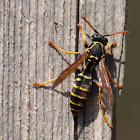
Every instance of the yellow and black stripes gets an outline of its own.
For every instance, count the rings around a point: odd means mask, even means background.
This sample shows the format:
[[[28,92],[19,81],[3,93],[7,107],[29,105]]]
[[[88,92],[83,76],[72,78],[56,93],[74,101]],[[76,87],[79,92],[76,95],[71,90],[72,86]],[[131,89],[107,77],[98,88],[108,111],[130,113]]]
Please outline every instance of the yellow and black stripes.
[[[77,77],[75,84],[74,82],[73,87],[71,94],[70,101],[70,105],[73,116],[77,115],[78,113],[85,104],[85,102],[87,98],[89,91],[90,93],[90,88],[92,84],[92,79],[91,75],[92,71],[98,63],[102,57],[104,53],[104,48],[102,47],[104,47],[102,43],[98,42],[93,42],[89,47],[89,52],[88,50],[89,55],[87,57],[83,71],[84,72],[82,72],[78,75],[78,79]]]
[[[83,72],[79,74],[77,80],[76,78],[76,82],[73,84],[73,88],[71,93],[70,104],[71,109],[73,116],[77,114],[85,104],[85,100],[87,99],[87,95],[90,91],[90,88],[92,84],[92,76],[91,78],[90,73],[83,73]]]
[[[103,56],[105,49],[104,51],[104,47],[102,43],[98,42],[95,42],[91,43],[91,44],[89,48],[88,54],[89,52],[89,54],[87,58],[84,66],[84,70],[86,70],[86,69],[90,71],[92,71],[96,65],[104,55]]]

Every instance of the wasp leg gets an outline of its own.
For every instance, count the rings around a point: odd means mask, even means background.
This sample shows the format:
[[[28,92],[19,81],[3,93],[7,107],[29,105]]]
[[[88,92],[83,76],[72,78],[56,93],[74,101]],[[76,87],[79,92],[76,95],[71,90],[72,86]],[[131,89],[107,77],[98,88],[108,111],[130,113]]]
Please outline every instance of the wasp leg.
[[[111,75],[107,67],[106,68],[107,72],[109,77],[115,85],[119,87],[119,88],[123,88],[124,87],[120,85],[115,82],[111,76]],[[108,49],[105,53],[106,54],[108,54],[110,52],[111,48],[115,43],[115,41],[114,41],[110,43]]]
[[[106,68],[107,72],[109,77],[115,85],[122,89],[124,87],[120,85],[115,82],[111,76],[111,75],[107,67]]]
[[[110,127],[111,128],[113,128],[113,126],[108,120],[105,114],[101,101],[102,101],[101,98],[101,85],[97,80],[93,80],[93,83],[94,81],[99,88],[99,95],[97,104],[99,104],[99,102],[102,110],[102,112],[103,116],[106,122]]]
[[[110,43],[108,49],[105,53],[106,54],[108,54],[110,51],[112,46],[115,45],[115,41],[114,41]]]
[[[54,44],[53,42],[49,41],[49,44],[55,48],[67,54],[78,54],[80,58],[81,54],[78,52],[65,51]]]
[[[44,86],[44,85],[54,81],[58,78],[55,78],[53,79],[43,83],[33,83],[34,86]]]

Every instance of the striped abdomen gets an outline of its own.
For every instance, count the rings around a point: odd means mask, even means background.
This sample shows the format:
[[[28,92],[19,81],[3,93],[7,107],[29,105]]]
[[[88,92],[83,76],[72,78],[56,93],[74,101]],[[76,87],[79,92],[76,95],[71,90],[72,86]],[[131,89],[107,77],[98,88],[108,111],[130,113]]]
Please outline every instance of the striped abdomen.
[[[73,88],[71,94],[70,101],[70,105],[73,116],[77,115],[77,114],[85,104],[85,100],[87,99],[87,95],[90,91],[90,88],[92,84],[92,78],[90,73],[87,73],[83,72],[79,74],[77,79],[76,80],[76,81],[73,86]]]
[[[83,72],[79,74],[78,79],[77,77],[76,81],[73,86],[72,93],[71,91],[70,105],[73,116],[77,115],[78,113],[85,104],[85,100],[87,99],[87,96],[90,91],[90,88],[92,84],[92,79],[91,74],[96,65],[100,60],[103,56],[104,52],[104,47],[102,43],[98,42],[92,42],[89,48],[88,54],[89,53],[85,62],[85,64]]]

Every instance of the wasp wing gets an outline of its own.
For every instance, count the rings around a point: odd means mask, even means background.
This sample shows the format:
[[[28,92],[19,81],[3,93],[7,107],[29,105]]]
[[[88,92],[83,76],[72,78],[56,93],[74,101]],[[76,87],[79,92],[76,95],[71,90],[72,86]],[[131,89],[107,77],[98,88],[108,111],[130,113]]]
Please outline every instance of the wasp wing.
[[[108,74],[106,70],[105,61],[104,57],[103,59],[100,60],[99,65],[98,64],[96,68],[95,68],[97,73],[97,77],[102,87],[102,91],[103,95],[104,103],[106,107],[107,112],[111,112],[113,103],[113,95],[111,86],[109,80]]]
[[[61,73],[53,84],[52,86],[52,90],[53,89],[57,86],[62,82],[64,81],[62,80],[64,80],[72,73],[80,66],[87,57],[88,53],[87,54],[88,50],[87,48],[84,53],[71,65],[65,70],[61,72]]]

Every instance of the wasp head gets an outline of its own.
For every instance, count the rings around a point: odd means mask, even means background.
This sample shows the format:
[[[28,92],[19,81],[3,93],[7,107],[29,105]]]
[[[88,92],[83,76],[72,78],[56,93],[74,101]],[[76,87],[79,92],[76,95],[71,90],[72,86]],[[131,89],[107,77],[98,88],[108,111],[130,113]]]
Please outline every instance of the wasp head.
[[[99,34],[95,34],[91,36],[91,40],[93,41],[97,41],[102,43],[105,47],[106,44],[107,46],[108,40],[105,36]]]

